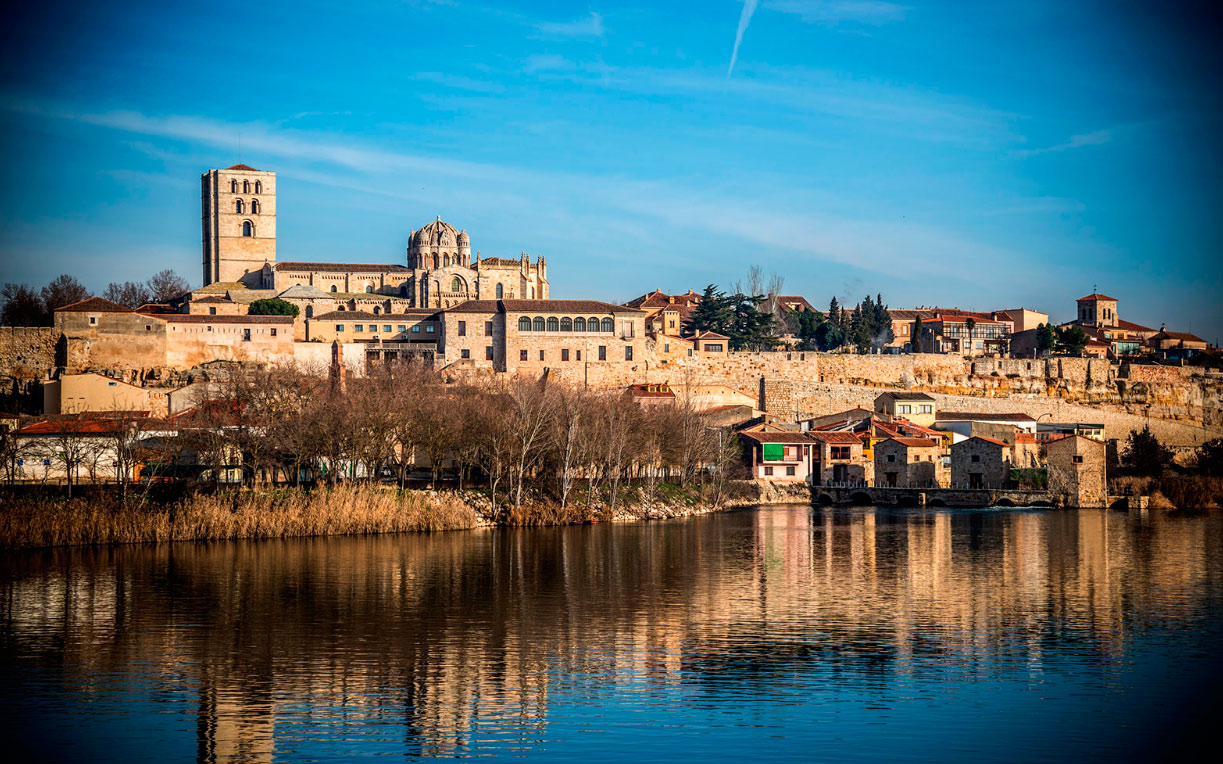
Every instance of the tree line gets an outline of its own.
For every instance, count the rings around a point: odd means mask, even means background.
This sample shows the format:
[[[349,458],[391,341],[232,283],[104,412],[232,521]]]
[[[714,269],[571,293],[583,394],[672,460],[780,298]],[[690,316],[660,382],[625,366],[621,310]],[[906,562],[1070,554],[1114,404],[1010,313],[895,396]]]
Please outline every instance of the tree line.
[[[197,405],[165,422],[130,417],[129,426],[117,429],[104,446],[122,454],[127,466],[138,449],[148,477],[168,481],[193,479],[197,485],[221,485],[227,474],[240,472],[243,484],[326,484],[381,481],[406,486],[410,479],[426,476],[434,485],[446,478],[462,488],[483,487],[495,509],[518,508],[528,501],[554,501],[563,508],[580,496],[585,503],[601,502],[615,510],[630,483],[651,493],[664,482],[701,489],[719,502],[727,480],[741,470],[736,438],[716,428],[680,391],[674,404],[639,406],[622,391],[591,391],[554,382],[527,379],[450,381],[423,362],[397,362],[343,383],[289,366],[263,369],[235,366],[223,381],[211,383]],[[54,458],[82,461],[91,472],[89,446],[70,429],[49,446]],[[10,478],[18,453],[5,452]]]
[[[38,290],[27,284],[5,283],[0,290],[0,324],[11,326],[47,326],[51,324],[54,311],[60,308],[94,296],[79,280],[69,274],[62,274]],[[100,297],[132,309],[148,303],[165,303],[190,290],[188,282],[171,269],[164,269],[143,282],[110,282]]]

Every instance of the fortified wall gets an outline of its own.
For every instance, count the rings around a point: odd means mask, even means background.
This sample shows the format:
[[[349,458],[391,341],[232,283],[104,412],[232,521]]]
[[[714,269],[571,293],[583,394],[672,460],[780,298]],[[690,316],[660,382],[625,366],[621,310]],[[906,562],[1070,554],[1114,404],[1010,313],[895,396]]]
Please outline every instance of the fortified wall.
[[[1214,428],[1223,427],[1223,375],[1196,368],[1114,364],[1104,359],[1071,358],[970,360],[951,355],[928,354],[869,356],[790,352],[734,353],[725,358],[687,357],[654,363],[648,359],[636,364],[587,364],[549,370],[554,377],[605,390],[633,383],[668,383],[677,388],[686,383],[721,384],[757,398],[761,409],[784,416],[829,412],[828,396],[831,384],[866,388],[909,389],[939,394],[986,399],[1048,399],[1159,419],[1190,422]]]

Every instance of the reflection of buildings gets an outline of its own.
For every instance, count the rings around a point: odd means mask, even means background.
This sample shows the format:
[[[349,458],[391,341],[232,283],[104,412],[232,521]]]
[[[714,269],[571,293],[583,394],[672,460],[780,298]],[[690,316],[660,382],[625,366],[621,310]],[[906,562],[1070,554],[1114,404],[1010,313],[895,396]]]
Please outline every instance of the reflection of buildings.
[[[998,659],[1039,673],[1051,655],[1066,646],[1118,658],[1132,624],[1156,613],[1163,622],[1197,617],[1203,591],[1220,590],[1220,572],[1207,566],[1223,545],[1219,532],[1203,518],[1143,517],[1097,511],[968,513],[781,507],[674,523],[50,552],[7,569],[0,595],[12,654],[63,673],[71,691],[100,704],[122,675],[142,675],[156,691],[176,689],[156,702],[181,704],[197,718],[198,758],[210,762],[268,761],[279,751],[305,749],[325,735],[371,750],[448,757],[490,747],[528,752],[545,736],[551,704],[618,695],[645,699],[670,684],[698,682],[709,691],[758,683],[773,688],[817,675],[885,687],[932,664],[970,675],[995,670]]]

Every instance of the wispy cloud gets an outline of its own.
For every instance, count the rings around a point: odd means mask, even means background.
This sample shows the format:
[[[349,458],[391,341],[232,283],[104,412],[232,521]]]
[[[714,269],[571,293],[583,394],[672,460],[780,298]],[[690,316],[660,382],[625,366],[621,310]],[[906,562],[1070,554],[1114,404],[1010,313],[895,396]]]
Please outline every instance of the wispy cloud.
[[[603,38],[605,31],[602,15],[592,11],[588,16],[565,22],[542,22],[535,25],[541,36],[552,38],[574,39]]]
[[[741,13],[737,29],[731,57],[727,71],[727,79],[731,76],[736,63],[738,54],[743,37],[749,26],[758,4],[758,0],[745,0]]]
[[[900,5],[879,0],[766,0],[766,9],[796,16],[805,23],[820,24],[834,24],[844,22],[854,22],[864,24],[882,24],[902,20],[907,9]]]
[[[574,62],[562,56],[554,54],[533,54],[526,59],[523,69],[527,73],[550,72],[563,72],[576,70],[577,66]]]
[[[152,116],[133,111],[81,112],[42,105],[9,103],[4,107],[13,112],[122,131],[142,136],[198,143],[229,151],[235,134],[242,133],[244,148],[260,162],[279,162],[283,175],[390,196],[404,196],[404,177],[430,177],[436,188],[478,187],[503,196],[507,204],[521,204],[524,200],[515,188],[547,189],[531,203],[607,211],[603,218],[629,215],[637,219],[666,222],[677,229],[732,236],[751,246],[772,248],[823,261],[886,273],[900,264],[929,263],[930,269],[965,266],[983,257],[998,263],[1022,261],[1006,251],[976,242],[955,231],[935,225],[902,222],[887,216],[852,218],[836,215],[786,192],[787,201],[740,198],[661,180],[522,169],[505,165],[426,156],[370,146],[323,131],[288,130],[263,123],[231,123],[194,116]]]
[[[1113,137],[1113,130],[1103,129],[1087,133],[1075,135],[1065,142],[1041,148],[1020,150],[1014,152],[1014,156],[1022,158],[1043,154],[1061,152],[1089,146],[1097,146],[1109,143]]]

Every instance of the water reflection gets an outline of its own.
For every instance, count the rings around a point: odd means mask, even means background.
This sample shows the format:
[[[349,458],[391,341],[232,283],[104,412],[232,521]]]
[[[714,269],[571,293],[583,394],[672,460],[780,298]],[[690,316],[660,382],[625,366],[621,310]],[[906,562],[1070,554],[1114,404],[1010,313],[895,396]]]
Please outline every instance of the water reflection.
[[[814,740],[830,746],[860,725],[888,723],[899,746],[951,712],[944,707],[1007,705],[1008,720],[956,721],[982,753],[1003,724],[1035,746],[1063,708],[1089,709],[1116,721],[1121,697],[1176,697],[1185,667],[1155,661],[1157,680],[1141,675],[1148,652],[1194,653],[1218,625],[1223,549],[1220,518],[1078,512],[968,512],[787,507],[666,523],[358,538],[52,551],[3,559],[0,709],[11,723],[38,730],[40,750],[117,759],[147,748],[208,762],[249,762],[363,752],[435,756],[495,754],[572,755],[593,738],[619,754],[645,741],[676,748],[665,758],[697,758],[735,749],[800,756]],[[871,753],[859,740],[841,753],[850,758]],[[1042,697],[1022,694],[1038,683]]]

